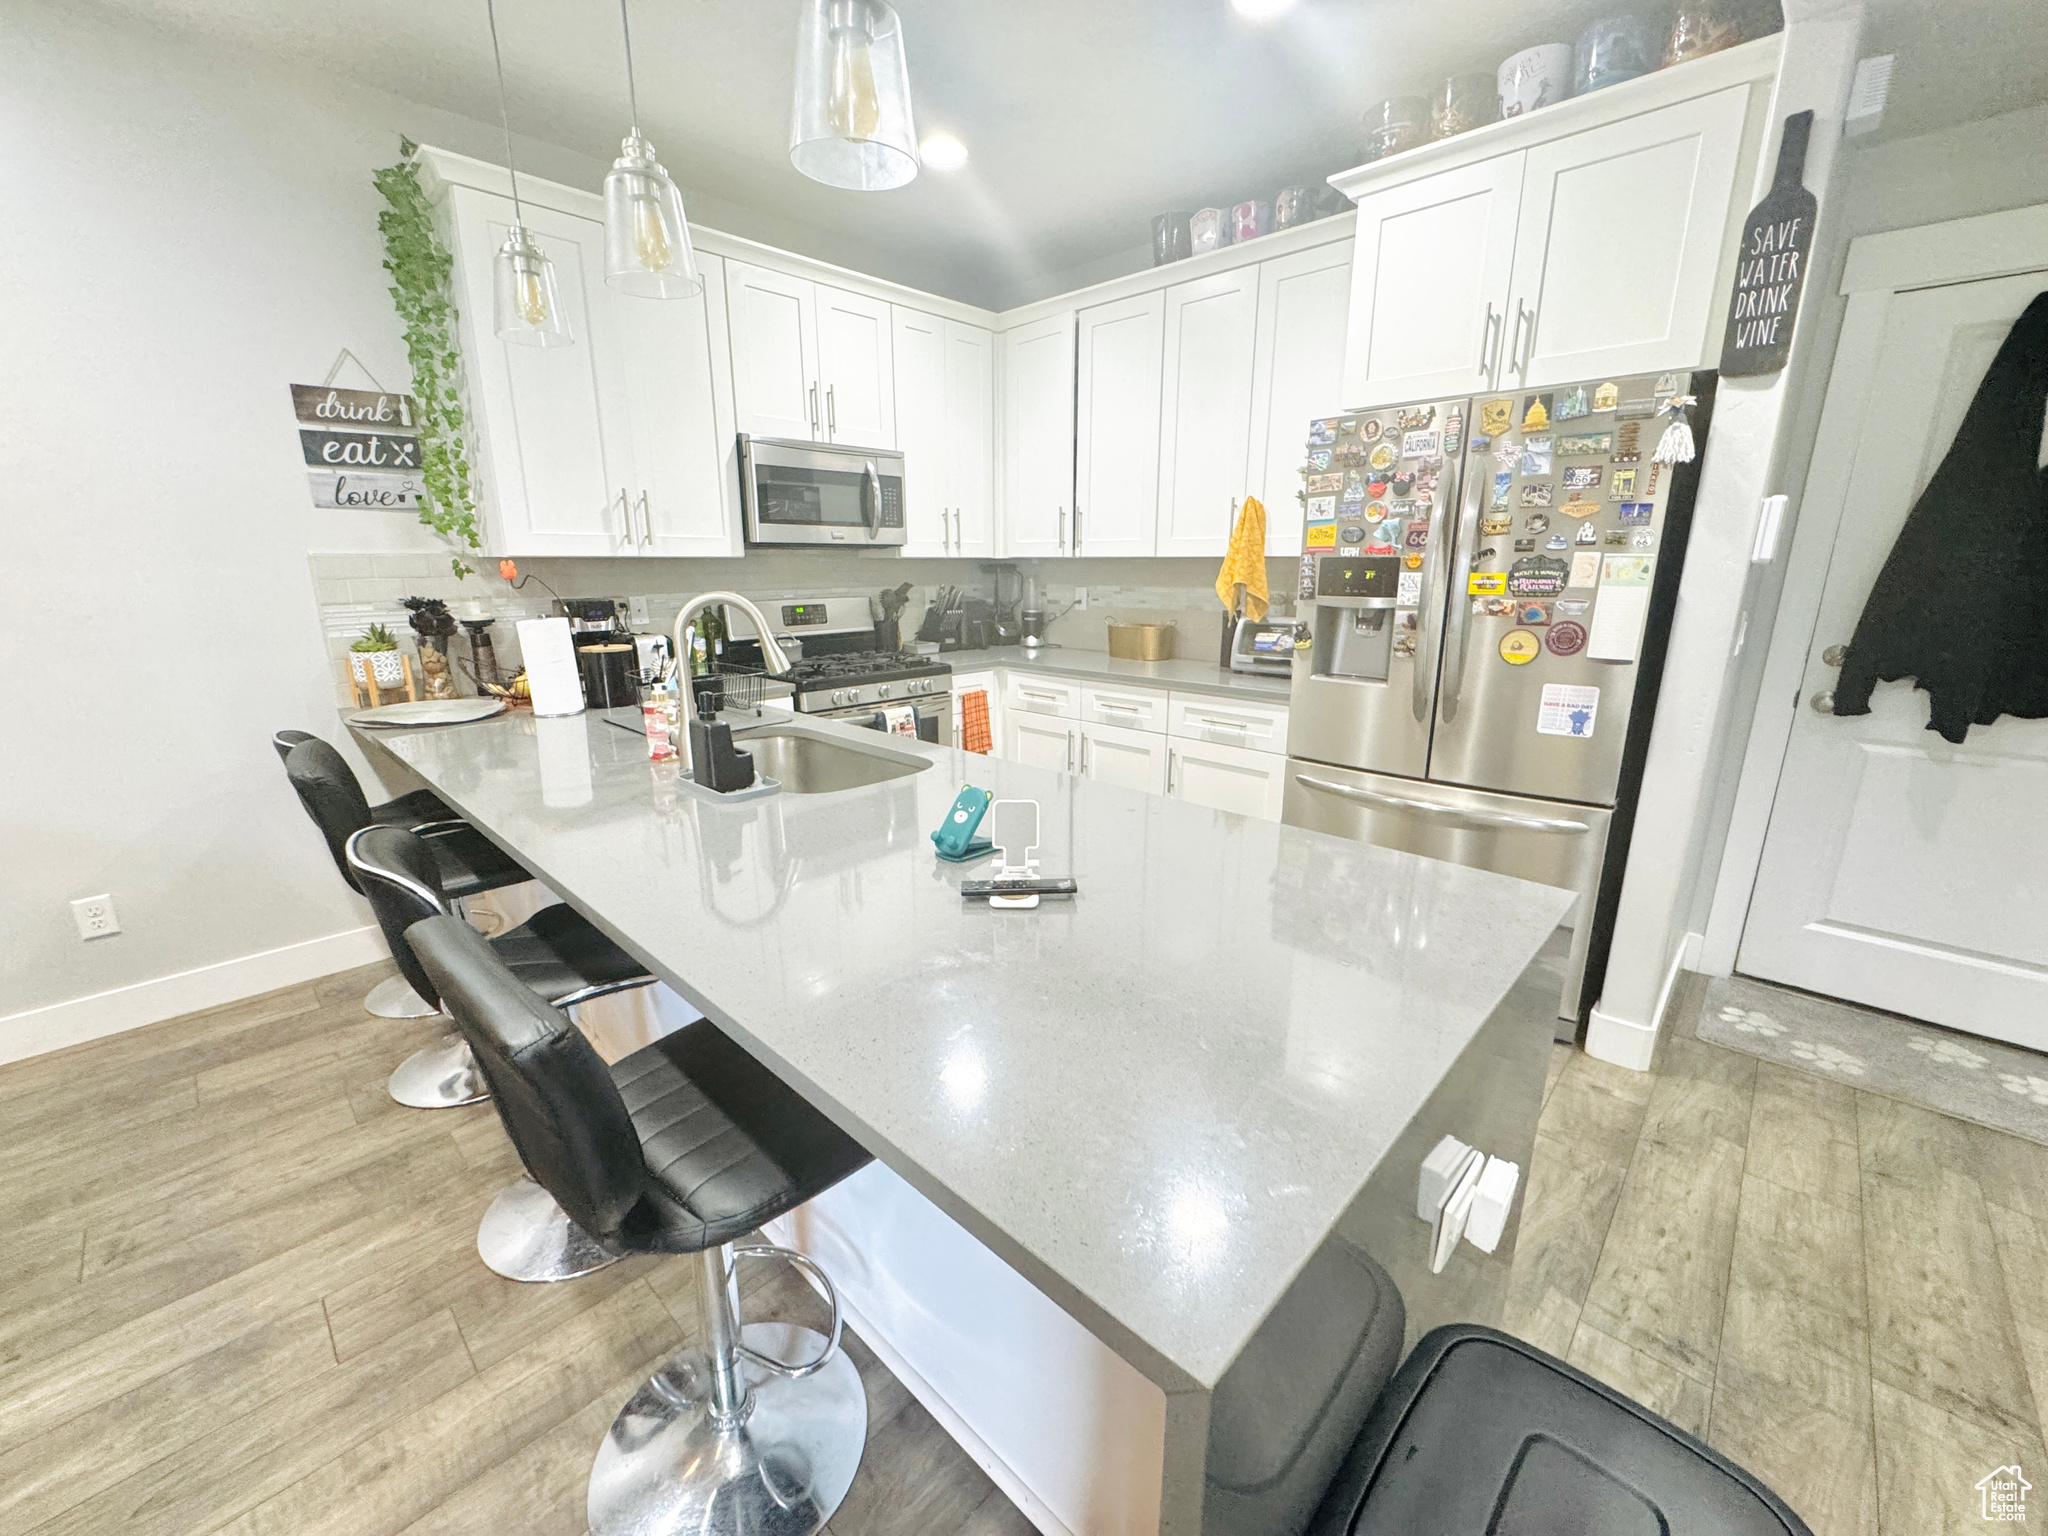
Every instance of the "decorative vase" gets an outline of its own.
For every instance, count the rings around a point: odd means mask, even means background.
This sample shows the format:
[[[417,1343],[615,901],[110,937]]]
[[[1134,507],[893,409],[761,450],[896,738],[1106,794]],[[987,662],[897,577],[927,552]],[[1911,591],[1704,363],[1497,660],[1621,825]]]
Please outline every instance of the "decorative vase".
[[[1429,99],[1430,138],[1440,140],[1495,122],[1499,112],[1499,99],[1496,81],[1482,73],[1450,76],[1438,86]]]
[[[379,689],[403,685],[404,681],[401,654],[397,649],[385,651],[364,652],[354,651],[348,652],[352,678],[360,685],[367,685],[373,675]]]
[[[1643,15],[1625,14],[1594,21],[1581,35],[1576,45],[1573,75],[1573,95],[1583,95],[1651,72],[1660,67],[1659,34],[1651,20]]]
[[[1153,262],[1155,266],[1187,258],[1191,253],[1190,214],[1186,212],[1169,212],[1156,215],[1152,222]]]
[[[1196,211],[1191,218],[1191,242],[1193,254],[1200,255],[1224,248],[1231,243],[1230,215],[1223,208],[1209,207]]]
[[[444,637],[421,635],[417,643],[422,681],[421,691],[424,698],[434,700],[458,698]]]

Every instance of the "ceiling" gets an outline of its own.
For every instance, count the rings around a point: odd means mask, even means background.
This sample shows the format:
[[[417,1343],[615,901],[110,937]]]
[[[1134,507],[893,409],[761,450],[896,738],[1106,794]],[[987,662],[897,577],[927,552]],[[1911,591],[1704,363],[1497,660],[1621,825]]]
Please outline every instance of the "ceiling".
[[[1307,0],[1267,25],[1244,21],[1225,0],[1040,0],[1011,5],[900,0],[920,132],[948,129],[970,148],[968,166],[883,194],[856,194],[812,184],[789,167],[786,147],[798,0],[640,0],[633,16],[643,128],[685,190],[803,230],[804,251],[992,307],[1014,305],[1133,263],[1156,211],[1261,197],[1357,162],[1363,109],[1389,94],[1418,93],[1450,73],[1489,69],[1513,49],[1573,34],[1615,0],[1440,0]],[[497,115],[483,0],[356,0],[324,7],[268,0],[107,0],[113,6],[217,46],[247,49],[487,122]],[[2048,4],[2021,0],[1872,0],[1872,50],[1900,53],[1886,138],[2048,100]],[[498,13],[515,131],[605,160],[614,156],[627,118],[617,9],[612,0],[499,0]]]

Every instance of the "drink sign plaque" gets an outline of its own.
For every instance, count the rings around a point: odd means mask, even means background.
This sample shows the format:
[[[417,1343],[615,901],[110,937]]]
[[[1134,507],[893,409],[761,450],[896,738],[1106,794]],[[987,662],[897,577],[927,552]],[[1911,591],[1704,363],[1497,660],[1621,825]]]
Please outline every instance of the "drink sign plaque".
[[[319,508],[418,511],[422,504],[421,450],[417,432],[417,408],[413,396],[385,391],[338,388],[328,385],[292,384],[291,390],[312,503]]]
[[[1818,200],[1802,183],[1813,113],[1808,109],[1785,119],[1774,184],[1745,220],[1720,364],[1722,376],[1751,376],[1777,372],[1786,366],[1813,240]]]

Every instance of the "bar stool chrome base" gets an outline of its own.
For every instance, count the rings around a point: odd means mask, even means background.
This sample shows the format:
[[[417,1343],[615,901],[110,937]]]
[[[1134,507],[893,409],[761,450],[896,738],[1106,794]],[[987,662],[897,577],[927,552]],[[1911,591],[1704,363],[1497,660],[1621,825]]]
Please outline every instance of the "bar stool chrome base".
[[[445,1034],[437,1044],[412,1053],[390,1076],[387,1086],[390,1097],[400,1105],[430,1110],[475,1103],[488,1097],[488,1091],[469,1046],[459,1034]]]
[[[388,1019],[405,1019],[429,1017],[439,1012],[438,1008],[427,1003],[402,976],[393,976],[378,984],[364,999],[364,1008],[371,1016]]]
[[[867,1403],[858,1372],[843,1350],[836,1350],[816,1372],[794,1379],[740,1358],[735,1362],[748,1390],[742,1423],[721,1429],[712,1386],[714,1362],[709,1352],[695,1349],[683,1351],[641,1386],[616,1419],[598,1452],[589,1483],[587,1515],[593,1536],[743,1536],[812,1536],[841,1505],[858,1467],[866,1438]],[[816,1355],[829,1342],[811,1330],[786,1323],[745,1324],[741,1340],[751,1350],[788,1359]]]
[[[504,1278],[529,1283],[546,1283],[574,1279],[617,1262],[623,1256],[609,1252],[582,1230],[541,1186],[527,1177],[500,1191],[486,1211],[477,1230],[477,1250],[485,1265]]]

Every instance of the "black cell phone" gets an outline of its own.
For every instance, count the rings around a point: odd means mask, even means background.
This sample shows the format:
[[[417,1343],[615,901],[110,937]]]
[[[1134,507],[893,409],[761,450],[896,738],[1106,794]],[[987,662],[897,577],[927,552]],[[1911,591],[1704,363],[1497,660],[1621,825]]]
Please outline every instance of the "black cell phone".
[[[1070,877],[1040,878],[983,879],[962,881],[960,888],[962,896],[971,899],[1032,894],[1044,896],[1073,896],[1077,890],[1076,882]]]

